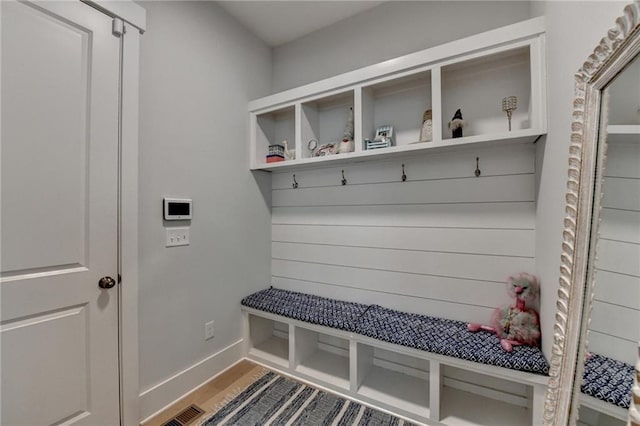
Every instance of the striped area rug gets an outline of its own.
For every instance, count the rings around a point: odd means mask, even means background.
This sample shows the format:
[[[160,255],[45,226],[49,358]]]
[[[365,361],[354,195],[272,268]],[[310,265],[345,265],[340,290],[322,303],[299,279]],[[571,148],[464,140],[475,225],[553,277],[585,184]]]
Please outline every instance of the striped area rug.
[[[414,426],[413,424],[393,416],[320,390],[310,387],[269,371],[252,383],[243,391],[216,411],[212,416],[201,423],[205,426],[224,425],[277,425],[281,426],[306,425],[346,426],[357,425]]]

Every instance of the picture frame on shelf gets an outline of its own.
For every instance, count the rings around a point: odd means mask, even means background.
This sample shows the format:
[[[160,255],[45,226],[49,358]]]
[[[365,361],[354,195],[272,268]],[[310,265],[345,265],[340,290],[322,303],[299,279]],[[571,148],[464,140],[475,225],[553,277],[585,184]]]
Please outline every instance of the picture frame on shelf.
[[[388,140],[393,141],[393,135],[394,131],[393,126],[389,125],[385,125],[377,127],[374,138],[374,141],[384,141]]]

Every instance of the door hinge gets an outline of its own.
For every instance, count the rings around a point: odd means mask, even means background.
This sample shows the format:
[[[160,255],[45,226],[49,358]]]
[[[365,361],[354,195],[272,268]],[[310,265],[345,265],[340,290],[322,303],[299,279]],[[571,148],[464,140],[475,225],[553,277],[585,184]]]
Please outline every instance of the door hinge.
[[[126,31],[123,20],[119,18],[113,18],[112,23],[112,34],[117,37],[120,37],[125,34]]]

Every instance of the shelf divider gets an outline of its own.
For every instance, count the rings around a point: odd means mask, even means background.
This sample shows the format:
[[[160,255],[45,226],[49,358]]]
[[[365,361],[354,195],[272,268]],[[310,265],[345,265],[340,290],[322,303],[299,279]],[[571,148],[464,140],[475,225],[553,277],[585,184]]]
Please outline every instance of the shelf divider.
[[[430,418],[436,421],[440,421],[440,401],[442,385],[442,371],[440,362],[433,360],[429,361],[429,378]]]
[[[431,94],[432,98],[431,102],[432,106],[432,141],[440,141],[443,139],[442,118],[442,92],[441,67],[436,65],[431,71]]]
[[[295,135],[295,145],[296,153],[295,160],[302,158],[303,149],[308,149],[306,144],[303,145],[302,134],[302,106],[299,102],[295,104],[295,117],[294,121]]]

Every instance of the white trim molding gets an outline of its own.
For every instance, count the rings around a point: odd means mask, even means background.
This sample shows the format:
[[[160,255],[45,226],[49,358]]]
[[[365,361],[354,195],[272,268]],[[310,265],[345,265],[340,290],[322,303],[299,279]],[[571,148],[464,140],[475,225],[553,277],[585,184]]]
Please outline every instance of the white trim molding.
[[[598,150],[601,92],[624,67],[631,60],[640,52],[640,1],[636,0],[624,8],[624,15],[616,20],[616,24],[601,41],[576,75],[574,106],[567,186],[565,227],[563,237],[556,319],[550,369],[550,377],[543,418],[545,425],[563,426],[576,423],[581,379],[584,367],[585,344],[586,330],[593,290],[591,269],[596,255],[589,249],[597,236],[597,218],[602,193],[599,186],[593,184],[601,173],[596,165],[604,165],[606,146]]]
[[[217,352],[157,384],[145,390],[139,395],[140,401],[142,423],[147,421],[188,394],[196,390],[243,359],[243,341],[242,339]]]
[[[95,8],[112,17],[121,19],[135,28],[143,34],[146,30],[146,9],[135,3],[131,0],[79,0]]]
[[[138,146],[139,130],[139,63],[141,34],[126,22],[121,47],[121,84],[120,189],[119,260],[121,279],[119,292],[120,380],[121,397],[120,406],[120,421],[122,425],[138,425],[140,420],[139,401],[139,359],[138,314]]]

